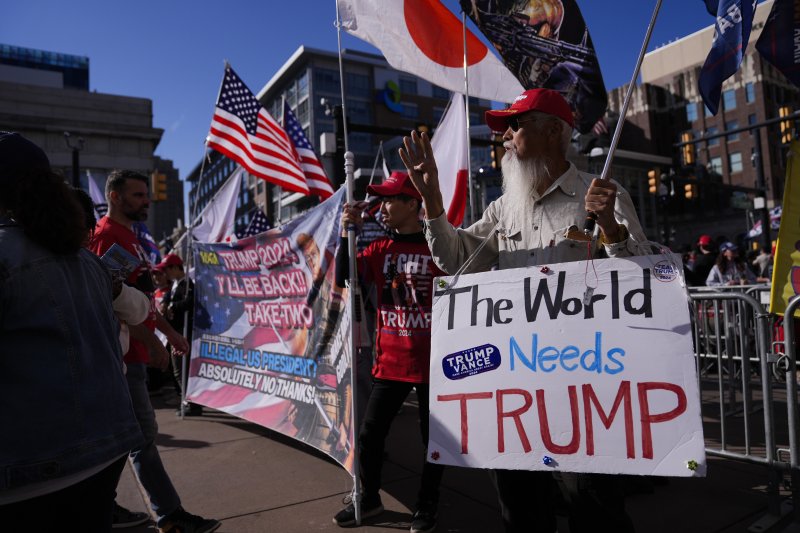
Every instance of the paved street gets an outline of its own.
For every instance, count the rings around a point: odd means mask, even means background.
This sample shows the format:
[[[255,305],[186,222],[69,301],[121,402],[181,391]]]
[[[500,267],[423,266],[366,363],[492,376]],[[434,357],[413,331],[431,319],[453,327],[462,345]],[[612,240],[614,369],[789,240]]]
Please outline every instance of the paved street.
[[[342,500],[351,490],[351,478],[340,466],[316,451],[283,436],[220,412],[208,411],[203,417],[178,420],[174,414],[175,408],[154,396],[160,428],[159,444],[164,462],[188,511],[223,520],[220,532],[231,533],[261,532],[302,533],[313,531],[341,531],[330,519],[342,506]],[[765,487],[767,480],[766,469],[728,460],[710,458],[708,478],[659,480],[648,488],[644,478],[630,478],[631,494],[627,506],[639,531],[651,533],[670,532],[696,533],[745,531],[766,509]],[[417,487],[421,452],[416,421],[416,404],[410,400],[398,416],[390,437],[384,469],[384,488],[382,496],[387,512],[367,522],[359,531],[372,533],[408,530]],[[444,474],[439,532],[479,533],[501,531],[494,491],[485,471],[451,468]],[[146,509],[130,468],[126,466],[117,501],[130,509],[140,511]],[[153,532],[152,523],[148,526],[124,530],[133,533]]]

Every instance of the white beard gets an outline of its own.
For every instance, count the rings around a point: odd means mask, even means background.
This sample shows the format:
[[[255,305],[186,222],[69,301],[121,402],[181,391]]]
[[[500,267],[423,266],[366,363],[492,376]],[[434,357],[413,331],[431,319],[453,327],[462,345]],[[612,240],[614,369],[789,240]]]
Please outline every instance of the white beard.
[[[538,189],[541,184],[550,182],[550,174],[543,158],[530,158],[522,160],[517,157],[514,150],[510,149],[505,154],[502,160],[503,190],[506,204],[512,213],[521,213],[532,214],[535,202],[539,199]]]

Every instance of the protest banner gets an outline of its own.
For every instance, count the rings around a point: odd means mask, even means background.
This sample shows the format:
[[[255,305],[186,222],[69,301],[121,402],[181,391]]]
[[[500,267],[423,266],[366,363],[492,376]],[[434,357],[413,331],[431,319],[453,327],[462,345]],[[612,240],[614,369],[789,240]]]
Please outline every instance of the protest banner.
[[[226,412],[300,440],[330,455],[352,473],[354,418],[351,407],[351,351],[346,291],[334,284],[334,256],[339,237],[339,219],[345,189],[341,190],[309,212],[282,227],[240,240],[235,244],[195,244],[196,286],[196,305],[187,397],[190,401]]]
[[[706,465],[688,300],[676,266],[681,264],[679,257],[646,256],[565,263],[541,267],[495,271],[439,279],[433,309],[431,368],[431,416],[428,460],[459,466],[489,468],[683,476],[704,475]]]

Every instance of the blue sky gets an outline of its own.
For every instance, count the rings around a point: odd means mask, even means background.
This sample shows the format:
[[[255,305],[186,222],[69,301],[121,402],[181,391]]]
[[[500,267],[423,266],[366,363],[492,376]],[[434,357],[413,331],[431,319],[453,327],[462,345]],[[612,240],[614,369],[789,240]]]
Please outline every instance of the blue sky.
[[[53,1],[6,1],[0,21],[0,43],[88,56],[90,60],[90,88],[99,92],[148,98],[153,100],[154,125],[165,130],[156,154],[174,161],[183,179],[200,160],[223,70],[224,60],[228,60],[255,93],[261,88],[300,45],[336,51],[335,0],[249,1],[210,2],[205,0],[141,0],[134,2],[87,0]],[[638,0],[578,0],[596,48],[608,90],[628,82],[655,2]],[[653,48],[714,23],[701,0],[665,0],[649,48]],[[343,47],[375,52],[370,45],[344,34]],[[457,0],[445,0],[445,4],[459,13]]]

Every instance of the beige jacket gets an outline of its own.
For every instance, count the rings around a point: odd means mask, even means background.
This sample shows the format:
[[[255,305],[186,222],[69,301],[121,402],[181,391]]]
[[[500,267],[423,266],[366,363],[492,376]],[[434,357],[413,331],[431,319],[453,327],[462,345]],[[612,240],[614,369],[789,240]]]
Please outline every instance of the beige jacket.
[[[488,242],[467,268],[464,273],[487,271],[496,266],[503,269],[542,265],[587,259],[591,252],[591,257],[598,257],[602,247],[608,257],[623,257],[642,254],[638,250],[638,244],[647,241],[629,194],[619,184],[615,206],[617,221],[628,229],[629,238],[614,244],[600,245],[597,238],[591,244],[572,241],[565,237],[566,230],[573,224],[582,230],[586,216],[584,199],[594,176],[578,171],[571,163],[569,169],[559,177],[536,203],[532,214],[509,212],[505,195],[491,203],[479,221],[465,229],[456,229],[447,220],[445,215],[426,221],[425,235],[435,263],[446,272],[453,275],[486,238]]]

